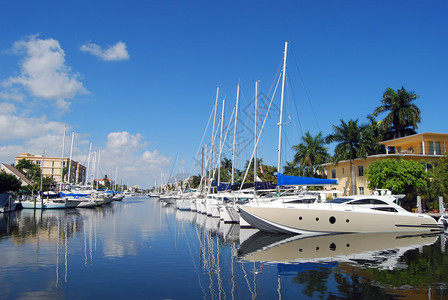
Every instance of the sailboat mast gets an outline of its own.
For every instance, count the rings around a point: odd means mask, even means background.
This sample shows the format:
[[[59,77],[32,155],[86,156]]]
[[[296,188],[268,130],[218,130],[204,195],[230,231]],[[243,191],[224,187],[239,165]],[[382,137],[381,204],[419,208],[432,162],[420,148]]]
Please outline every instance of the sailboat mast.
[[[255,139],[255,143],[254,162],[254,190],[256,195],[256,188],[255,184],[257,180],[257,128],[258,108],[258,85],[259,81],[256,81],[255,84],[255,118],[254,116],[255,123],[255,127],[254,131],[255,133],[254,135]]]
[[[215,101],[214,116],[212,132],[212,139],[210,153],[211,153],[210,158],[209,173],[209,177],[212,173],[213,163],[213,155],[215,135],[215,129],[217,110],[219,94],[219,87],[217,87],[216,99]],[[210,193],[211,189],[211,180],[213,180],[213,178],[211,178],[211,179],[209,182],[208,189],[208,193]]]
[[[279,135],[278,154],[278,166],[277,171],[281,173],[281,153],[282,135],[283,115],[284,92],[285,90],[286,69],[287,49],[287,47],[288,43],[286,40],[285,45],[284,56],[283,69],[282,88],[281,95],[280,116],[280,120],[278,124],[279,128]]]
[[[70,186],[71,182],[71,173],[72,157],[73,148],[74,136],[74,131],[72,131],[71,147],[70,150],[69,166],[68,171],[68,183]]]
[[[220,144],[218,156],[218,186],[219,188],[220,180],[220,175],[221,161],[223,137],[223,131],[224,117],[225,103],[225,99],[223,99],[222,108],[221,122],[220,135]]]
[[[96,175],[97,173],[96,177],[97,177],[96,183],[97,189],[99,188],[99,175],[100,159],[100,150],[98,150],[98,157],[97,166]]]
[[[64,126],[64,131],[62,147],[61,162],[61,171],[60,176],[61,174],[60,181],[60,189],[58,190],[62,191],[63,177],[63,167],[64,163],[63,162],[64,158],[65,144],[66,130],[66,126]]]
[[[235,113],[234,132],[233,140],[232,155],[232,164],[231,181],[232,186],[234,183],[235,162],[235,152],[236,142],[237,126],[238,112],[239,102],[239,98],[240,86],[238,83],[237,87],[237,91],[236,106]]]

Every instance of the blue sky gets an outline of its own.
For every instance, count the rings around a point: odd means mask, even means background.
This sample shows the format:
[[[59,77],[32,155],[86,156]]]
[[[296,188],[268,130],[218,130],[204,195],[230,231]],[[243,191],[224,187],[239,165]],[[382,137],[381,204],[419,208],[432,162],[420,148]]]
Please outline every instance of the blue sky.
[[[22,152],[60,156],[64,125],[67,129],[65,156],[69,155],[70,133],[75,132],[73,158],[85,164],[91,142],[94,151],[101,152],[100,172],[114,178],[117,168],[119,178],[130,185],[151,186],[160,178],[160,169],[165,175],[170,173],[177,154],[181,162],[180,169],[197,174],[200,170],[192,166],[215,101],[216,87],[220,87],[219,102],[226,100],[224,124],[228,123],[235,100],[237,83],[241,84],[238,168],[249,158],[255,81],[260,80],[260,107],[274,82],[282,60],[285,40],[289,41],[287,70],[288,80],[285,102],[285,118],[291,117],[291,123],[285,125],[282,164],[292,159],[291,145],[298,143],[304,132],[331,134],[333,124],[339,125],[339,120],[359,119],[361,123],[377,107],[386,88],[398,89],[402,86],[420,96],[416,103],[421,108],[422,120],[417,132],[448,132],[445,116],[448,107],[444,89],[448,80],[448,22],[448,3],[444,1],[143,1],[33,1],[29,0],[11,1],[1,0],[0,9],[0,162],[12,163],[15,156]],[[266,164],[277,165],[277,134],[278,110],[274,109],[268,119],[260,144],[259,156]],[[273,101],[278,108],[280,99],[278,91]],[[205,142],[210,143],[210,128],[205,137]],[[225,148],[224,155],[230,159],[230,152]],[[231,145],[232,128],[227,137]]]

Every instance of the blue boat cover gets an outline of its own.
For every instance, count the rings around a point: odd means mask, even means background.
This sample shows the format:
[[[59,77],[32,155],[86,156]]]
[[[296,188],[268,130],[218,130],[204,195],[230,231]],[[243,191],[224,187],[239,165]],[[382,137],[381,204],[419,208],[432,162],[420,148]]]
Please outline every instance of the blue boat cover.
[[[275,183],[269,182],[258,182],[258,180],[255,184],[253,183],[244,183],[242,189],[254,188],[254,186],[256,190],[260,190],[275,189],[276,187]],[[230,183],[222,182],[218,187],[217,181],[213,180],[212,183],[212,187],[217,187],[218,191],[233,190],[239,190],[241,187],[241,183],[234,183],[233,185]]]
[[[217,188],[219,192],[220,191],[230,190],[232,186],[231,183],[227,183],[223,182],[221,183],[220,184]]]
[[[277,178],[277,186],[298,185],[304,185],[309,186],[313,185],[315,186],[328,185],[332,185],[337,184],[337,181],[338,180],[307,177],[293,176],[283,175],[283,174],[276,172]]]

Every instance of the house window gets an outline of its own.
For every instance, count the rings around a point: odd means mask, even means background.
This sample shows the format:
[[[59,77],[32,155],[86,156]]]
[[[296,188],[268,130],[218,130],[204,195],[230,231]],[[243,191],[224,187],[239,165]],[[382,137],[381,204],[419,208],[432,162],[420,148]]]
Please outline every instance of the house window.
[[[41,165],[41,161],[36,161],[36,165],[40,166]]]
[[[332,169],[331,174],[332,172],[332,178],[336,178],[336,169]]]
[[[364,176],[364,173],[363,166],[358,166],[358,176],[360,177]]]
[[[364,195],[364,187],[359,187],[359,195]]]
[[[427,154],[431,155],[434,155],[434,142],[430,141],[428,143],[429,153]]]
[[[441,155],[441,151],[440,142],[435,142],[435,147],[436,155]]]
[[[342,169],[342,173],[343,175],[345,171],[343,167]]]

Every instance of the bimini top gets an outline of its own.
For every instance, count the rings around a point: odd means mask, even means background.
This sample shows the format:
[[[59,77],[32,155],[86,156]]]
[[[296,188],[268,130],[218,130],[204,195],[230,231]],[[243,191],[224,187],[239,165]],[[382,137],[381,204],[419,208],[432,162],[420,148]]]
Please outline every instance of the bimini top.
[[[293,176],[284,175],[278,172],[276,173],[277,177],[277,186],[299,185],[310,186],[334,185],[336,185],[338,180],[307,177]]]

